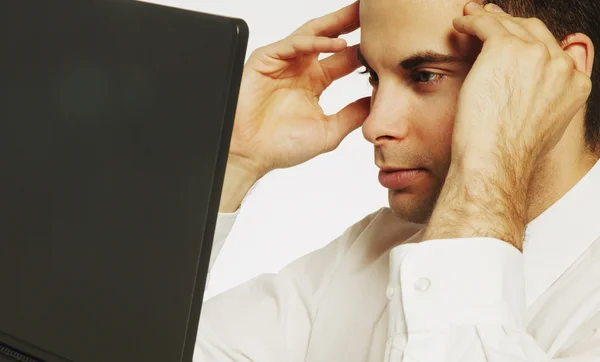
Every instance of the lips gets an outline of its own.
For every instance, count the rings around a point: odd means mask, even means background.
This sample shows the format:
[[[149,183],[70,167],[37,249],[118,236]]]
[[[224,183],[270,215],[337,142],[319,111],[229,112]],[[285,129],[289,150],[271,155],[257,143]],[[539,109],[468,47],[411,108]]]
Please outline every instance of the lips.
[[[382,167],[379,173],[379,181],[382,186],[386,188],[395,190],[404,188],[416,182],[425,172],[425,170],[421,168],[388,168]]]
[[[422,168],[398,168],[384,167],[380,167],[380,171],[387,172],[394,172],[403,171],[418,170]]]

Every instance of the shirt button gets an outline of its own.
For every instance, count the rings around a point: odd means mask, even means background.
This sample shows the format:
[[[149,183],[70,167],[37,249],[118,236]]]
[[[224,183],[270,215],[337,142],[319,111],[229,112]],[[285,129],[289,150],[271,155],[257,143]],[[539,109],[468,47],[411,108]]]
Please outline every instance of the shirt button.
[[[388,300],[390,300],[394,297],[395,293],[395,288],[391,285],[390,284],[387,288],[386,292],[386,296]]]
[[[417,281],[414,285],[415,289],[421,291],[425,291],[430,287],[431,283],[429,279],[427,278],[421,278],[417,280]]]

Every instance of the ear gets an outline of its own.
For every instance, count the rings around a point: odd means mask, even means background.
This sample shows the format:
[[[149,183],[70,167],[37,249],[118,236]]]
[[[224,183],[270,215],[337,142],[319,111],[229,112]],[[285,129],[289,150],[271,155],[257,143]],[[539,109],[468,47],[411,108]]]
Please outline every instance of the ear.
[[[569,35],[562,40],[561,45],[564,51],[568,53],[574,61],[576,69],[590,76],[591,76],[594,60],[594,46],[591,40],[586,34],[579,33]]]

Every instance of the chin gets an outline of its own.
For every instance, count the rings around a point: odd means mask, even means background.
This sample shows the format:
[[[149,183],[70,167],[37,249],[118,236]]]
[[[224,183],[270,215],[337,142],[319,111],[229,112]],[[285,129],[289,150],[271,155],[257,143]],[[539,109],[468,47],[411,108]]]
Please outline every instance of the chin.
[[[391,209],[395,216],[411,223],[425,224],[429,221],[439,195],[439,190],[389,190],[388,194],[389,204]]]

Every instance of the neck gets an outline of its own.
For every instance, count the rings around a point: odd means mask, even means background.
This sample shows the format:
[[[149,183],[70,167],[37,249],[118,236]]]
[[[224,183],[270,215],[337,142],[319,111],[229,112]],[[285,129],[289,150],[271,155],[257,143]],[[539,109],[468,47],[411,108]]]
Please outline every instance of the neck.
[[[528,210],[528,223],[535,219],[561,198],[582,179],[585,175],[595,164],[598,161],[599,157],[592,154],[583,147],[571,148],[570,153],[567,147],[562,147],[558,146],[540,162],[534,171],[527,196]]]

